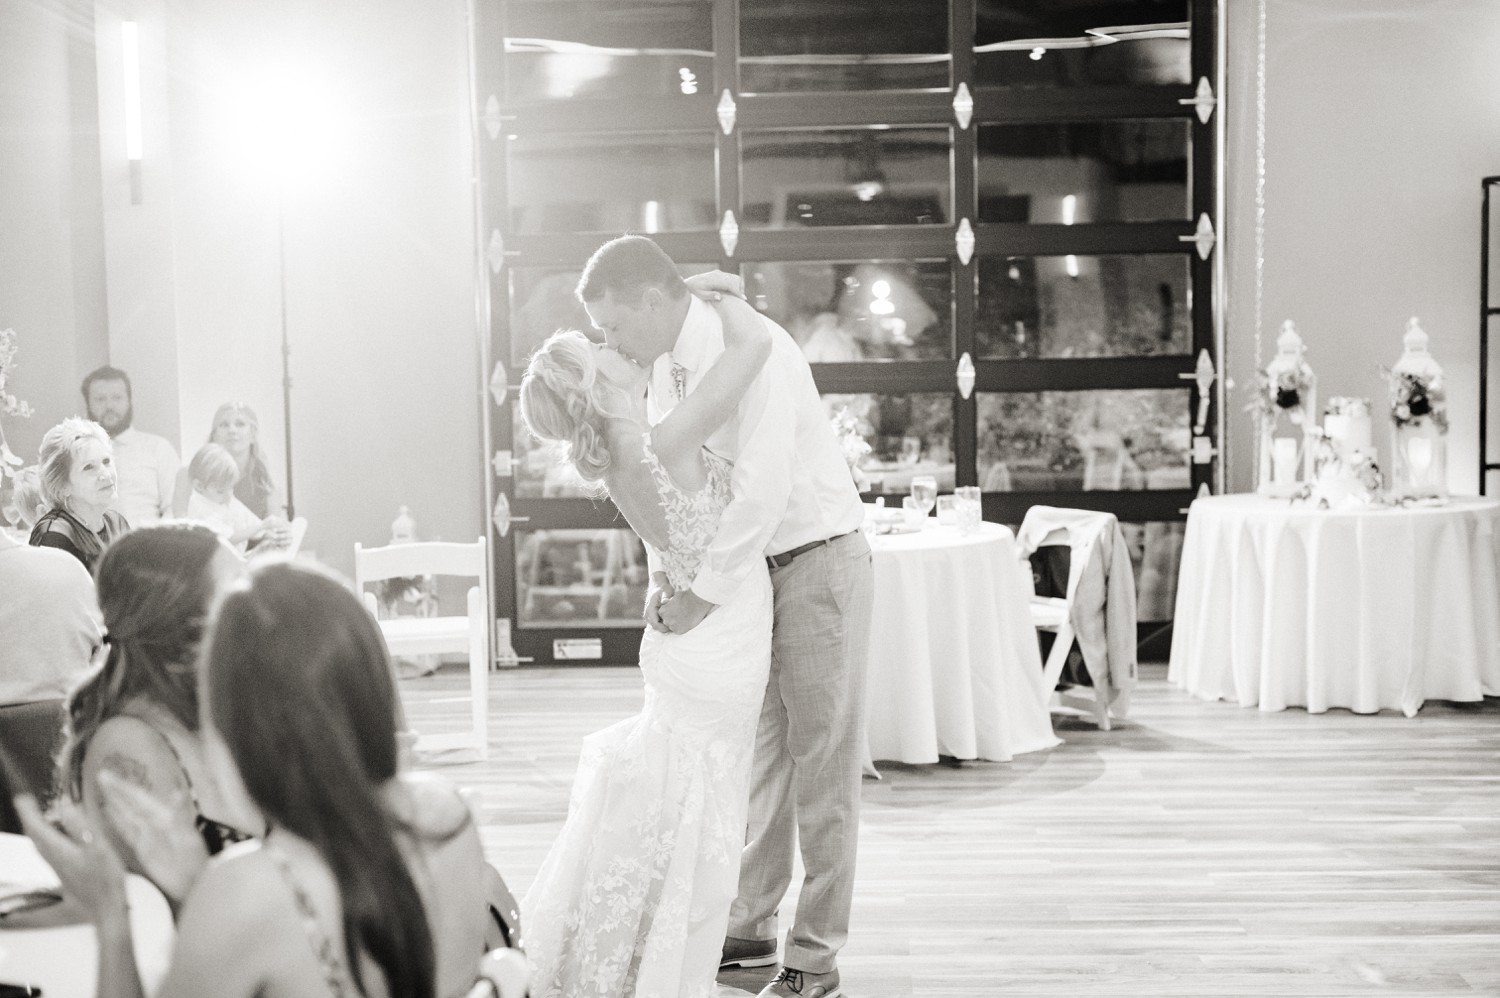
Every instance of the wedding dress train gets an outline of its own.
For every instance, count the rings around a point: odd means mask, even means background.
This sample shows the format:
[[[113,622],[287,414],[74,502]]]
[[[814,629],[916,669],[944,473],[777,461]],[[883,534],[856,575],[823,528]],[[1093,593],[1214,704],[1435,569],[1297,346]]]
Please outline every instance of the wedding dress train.
[[[647,628],[639,651],[646,696],[642,712],[587,737],[584,742],[567,818],[522,905],[534,998],[702,998],[716,994],[715,979],[730,906],[736,895],[755,733],[770,664],[771,586],[761,562],[734,596],[686,635],[667,635]],[[704,451],[708,484],[692,495],[676,488],[651,450],[648,434],[645,452],[666,511],[670,549],[659,553],[674,589],[688,589],[730,496],[728,463]]]

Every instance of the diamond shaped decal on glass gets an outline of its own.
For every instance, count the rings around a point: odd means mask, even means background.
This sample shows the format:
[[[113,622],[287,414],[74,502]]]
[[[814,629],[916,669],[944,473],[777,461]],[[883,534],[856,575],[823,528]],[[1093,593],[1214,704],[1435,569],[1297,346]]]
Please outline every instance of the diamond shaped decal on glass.
[[[1178,104],[1186,106],[1193,106],[1201,123],[1206,125],[1209,121],[1217,104],[1212,85],[1206,77],[1200,77],[1193,98],[1179,99]]]
[[[723,92],[717,106],[717,117],[721,128],[725,135],[732,134],[736,121],[737,105],[727,87]]]
[[[726,211],[719,232],[722,246],[726,256],[733,256],[739,233],[739,227],[732,211]]]
[[[975,235],[968,218],[962,218],[955,233],[955,248],[961,263],[968,265],[973,255],[975,247]]]
[[[492,513],[491,520],[500,537],[507,537],[511,524],[511,514],[509,501],[506,493],[502,492],[497,496]]]
[[[974,107],[974,101],[966,83],[960,82],[956,92],[952,104],[957,122],[961,130],[967,129],[972,119]]]
[[[1213,225],[1207,213],[1201,213],[1193,235],[1178,236],[1180,242],[1193,243],[1201,260],[1207,261],[1216,243],[1216,237]]]
[[[488,389],[497,407],[503,407],[509,392],[508,375],[503,362],[496,361],[488,383]]]
[[[956,386],[962,398],[966,400],[971,396],[976,383],[977,373],[969,352],[964,352],[961,357],[956,368],[955,377]]]

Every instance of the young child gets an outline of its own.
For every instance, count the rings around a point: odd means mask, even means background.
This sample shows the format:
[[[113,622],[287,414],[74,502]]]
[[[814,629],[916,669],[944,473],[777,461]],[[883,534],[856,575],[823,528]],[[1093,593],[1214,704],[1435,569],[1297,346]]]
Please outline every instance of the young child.
[[[188,468],[192,486],[185,518],[206,523],[243,554],[249,541],[261,531],[262,523],[233,493],[240,472],[235,460],[225,447],[210,442],[203,446],[192,458]]]

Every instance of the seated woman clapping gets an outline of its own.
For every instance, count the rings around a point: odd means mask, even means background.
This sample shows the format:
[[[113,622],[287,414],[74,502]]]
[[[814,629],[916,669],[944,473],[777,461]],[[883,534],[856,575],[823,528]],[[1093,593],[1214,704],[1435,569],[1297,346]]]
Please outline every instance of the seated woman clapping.
[[[71,694],[68,703],[68,735],[62,755],[62,787],[108,835],[131,871],[151,875],[172,903],[179,903],[209,856],[263,828],[263,824],[232,787],[226,789],[214,775],[200,723],[197,655],[216,590],[243,572],[243,561],[204,526],[162,523],[128,533],[106,549],[97,569],[97,591],[105,629],[105,642],[96,656],[96,665]],[[130,782],[171,803],[193,833],[174,840],[174,848],[149,871],[116,827],[105,804],[100,779],[106,773]]]
[[[218,740],[270,829],[261,841],[238,844],[210,862],[196,879],[181,910],[173,959],[158,996],[422,995],[460,995],[473,983],[487,923],[483,891],[485,866],[474,822],[463,800],[444,783],[398,773],[393,674],[376,624],[344,583],[312,565],[265,562],[224,597],[202,662],[205,725]],[[100,931],[100,996],[140,995],[118,858],[99,836],[70,835],[44,822],[30,800],[16,802],[28,831],[71,893],[89,909]],[[152,844],[181,835],[180,822],[156,796],[108,777],[110,813],[131,830],[129,846],[149,867]]]

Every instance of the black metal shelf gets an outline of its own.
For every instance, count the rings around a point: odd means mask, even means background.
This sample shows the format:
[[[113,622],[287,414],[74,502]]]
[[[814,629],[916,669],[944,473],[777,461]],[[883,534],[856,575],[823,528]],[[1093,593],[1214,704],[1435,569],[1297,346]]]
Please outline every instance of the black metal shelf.
[[[1500,307],[1491,303],[1490,296],[1491,196],[1493,189],[1500,185],[1500,176],[1491,176],[1481,179],[1482,199],[1480,261],[1479,368],[1479,414],[1478,441],[1479,463],[1479,495],[1487,495],[1487,473],[1500,469],[1500,463],[1490,462],[1488,449],[1489,401],[1488,375],[1489,371],[1489,319],[1500,314]]]

